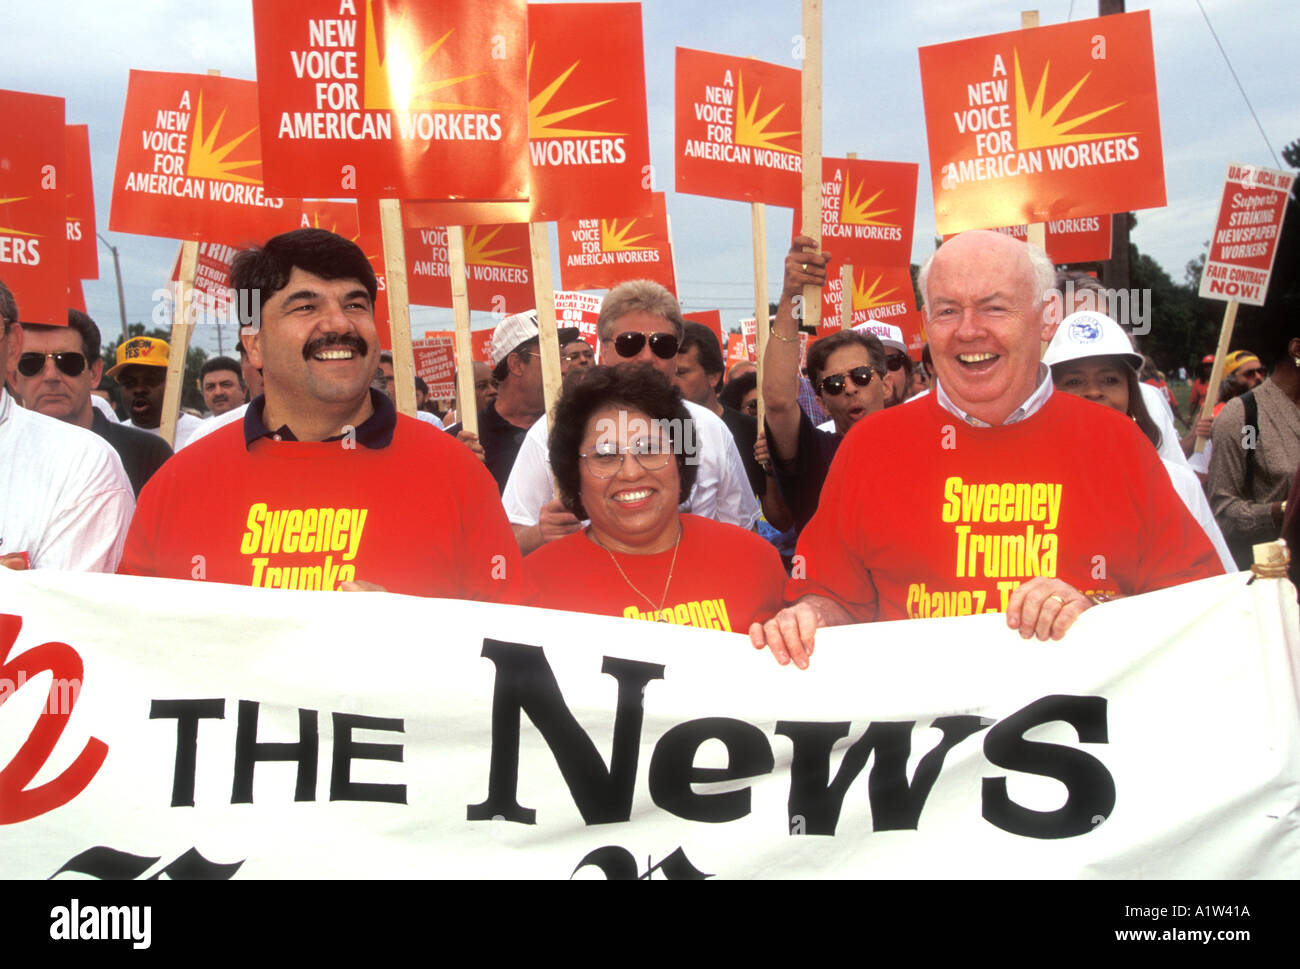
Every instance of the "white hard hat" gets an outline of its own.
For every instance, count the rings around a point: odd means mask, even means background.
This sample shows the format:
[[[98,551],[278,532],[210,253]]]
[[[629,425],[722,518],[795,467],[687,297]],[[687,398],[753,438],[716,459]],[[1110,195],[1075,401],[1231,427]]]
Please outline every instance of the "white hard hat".
[[[1134,370],[1141,371],[1144,361],[1142,355],[1135,352],[1129,339],[1120,325],[1106,315],[1092,311],[1081,311],[1069,315],[1062,321],[1048,347],[1042,362],[1050,366],[1078,359],[1105,356],[1118,356],[1124,358]]]

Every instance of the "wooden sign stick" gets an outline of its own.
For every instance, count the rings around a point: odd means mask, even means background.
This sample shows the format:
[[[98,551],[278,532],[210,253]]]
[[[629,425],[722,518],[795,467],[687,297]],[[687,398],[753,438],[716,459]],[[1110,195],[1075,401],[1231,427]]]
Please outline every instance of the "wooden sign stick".
[[[756,328],[757,386],[762,387],[766,350],[770,333],[769,306],[766,275],[767,267],[765,203],[754,202],[751,209],[754,280],[754,297]],[[765,414],[763,398],[760,392],[757,398],[757,418],[759,429],[763,427]]]
[[[821,185],[822,162],[821,125],[822,119],[821,0],[802,0],[802,36],[804,43],[804,57],[801,81],[802,195],[802,234],[811,238],[820,249],[822,204]],[[802,325],[817,328],[821,320],[821,287],[805,285],[802,294]]]
[[[1046,227],[1041,221],[1027,225],[1027,241],[1046,251],[1045,231]],[[1035,10],[1029,10],[1021,12],[1021,29],[1032,29],[1039,27],[1039,12]]]
[[[169,446],[175,448],[175,434],[179,419],[186,363],[193,322],[189,319],[196,275],[198,242],[194,240],[183,240],[173,307],[173,319],[169,343],[169,352],[160,428],[160,434]],[[208,69],[208,76],[220,76],[220,70]]]
[[[853,266],[849,263],[844,263],[841,267],[841,330],[850,330],[853,326]],[[845,156],[851,160],[857,158],[857,153],[850,152]]]
[[[169,341],[169,350],[160,433],[169,446],[175,447],[175,436],[179,418],[188,350],[193,324],[189,319],[196,275],[198,244],[197,240],[185,240],[183,244],[173,307],[173,319]]]
[[[379,203],[381,230],[385,264],[387,294],[395,387],[394,402],[399,413],[413,417],[416,411],[413,352],[410,331],[408,288],[404,240],[399,199],[381,199]]]
[[[468,304],[463,226],[448,226],[449,271],[455,334],[456,380],[458,394],[457,409],[462,429],[476,435],[478,431],[476,398],[473,368],[470,322],[470,312]]]
[[[538,318],[540,353],[543,372],[543,389],[545,406],[549,421],[561,390],[562,381],[560,351],[555,313],[549,241],[549,223],[538,223],[529,223],[529,233],[536,313]]]
[[[1200,418],[1212,418],[1220,396],[1220,385],[1226,360],[1227,351],[1231,341],[1239,301],[1230,300],[1226,308],[1204,403],[1200,414]],[[1195,453],[1202,453],[1207,443],[1207,438],[1197,437],[1195,444]]]

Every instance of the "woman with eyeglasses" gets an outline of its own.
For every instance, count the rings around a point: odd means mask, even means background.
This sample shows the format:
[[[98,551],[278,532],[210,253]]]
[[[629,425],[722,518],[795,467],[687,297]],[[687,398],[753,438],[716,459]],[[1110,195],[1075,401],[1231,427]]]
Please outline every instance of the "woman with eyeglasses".
[[[594,367],[583,380],[566,386],[556,408],[549,444],[550,460],[563,504],[578,518],[590,519],[586,528],[539,548],[524,560],[540,607],[740,632],[780,610],[785,574],[775,549],[757,536],[739,527],[680,512],[678,506],[688,495],[696,477],[697,443],[694,424],[671,380],[651,366]]]
[[[1069,315],[1062,321],[1044,355],[1043,362],[1051,368],[1055,389],[1090,400],[1130,417],[1158,451],[1162,435],[1146,406],[1138,384],[1143,357],[1135,352],[1120,325],[1101,313],[1086,311]],[[1176,492],[1202,527],[1227,571],[1235,572],[1237,568],[1196,475],[1190,468],[1161,457]]]

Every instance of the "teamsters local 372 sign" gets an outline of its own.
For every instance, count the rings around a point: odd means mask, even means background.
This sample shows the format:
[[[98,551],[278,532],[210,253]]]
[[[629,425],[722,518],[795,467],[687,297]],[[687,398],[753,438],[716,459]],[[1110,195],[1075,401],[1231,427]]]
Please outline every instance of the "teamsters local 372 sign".
[[[1023,643],[998,614],[822,630],[811,671],[780,668],[736,634],[522,608],[385,595],[360,607],[355,597],[152,579],[0,570],[0,875],[11,878],[386,877],[1248,877],[1300,876],[1300,724],[1294,664],[1300,642],[1293,587],[1230,575],[1089,610],[1060,644]]]

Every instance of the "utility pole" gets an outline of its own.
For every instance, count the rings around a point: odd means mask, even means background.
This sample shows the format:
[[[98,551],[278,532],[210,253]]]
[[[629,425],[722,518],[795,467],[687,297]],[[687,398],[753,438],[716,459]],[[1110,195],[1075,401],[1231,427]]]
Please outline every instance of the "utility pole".
[[[1112,214],[1112,227],[1111,258],[1102,265],[1102,283],[1105,288],[1112,291],[1121,290],[1129,291],[1131,282],[1129,213],[1121,212]],[[1103,16],[1125,13],[1125,0],[1098,0],[1098,15]]]
[[[116,247],[109,244],[102,234],[97,233],[98,238],[112,253],[115,271],[122,331],[122,342],[128,341],[129,337],[124,301],[124,296],[118,251]]]

